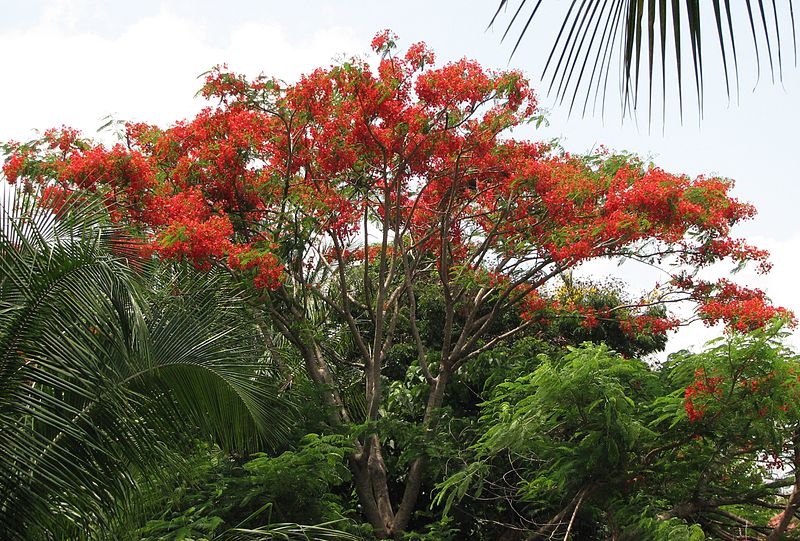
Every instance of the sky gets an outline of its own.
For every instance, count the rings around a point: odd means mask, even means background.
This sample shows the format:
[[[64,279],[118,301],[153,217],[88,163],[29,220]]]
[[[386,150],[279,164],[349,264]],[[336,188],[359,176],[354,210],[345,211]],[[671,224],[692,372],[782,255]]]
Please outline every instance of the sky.
[[[800,313],[800,287],[796,286],[800,255],[800,135],[800,72],[790,54],[784,61],[783,81],[773,85],[764,71],[758,81],[751,51],[740,51],[741,89],[738,101],[726,99],[722,74],[709,62],[703,120],[688,106],[682,123],[672,95],[665,124],[648,127],[646,116],[623,122],[612,106],[604,117],[572,115],[545,93],[546,85],[538,78],[558,29],[556,15],[543,8],[515,55],[509,59],[514,39],[501,43],[503,26],[487,30],[497,2],[452,0],[389,2],[374,0],[227,1],[189,0],[123,2],[108,0],[0,0],[0,65],[3,75],[0,85],[0,141],[25,140],[50,127],[68,125],[93,135],[107,117],[165,125],[191,116],[205,104],[195,95],[200,85],[199,76],[213,66],[225,62],[232,70],[251,75],[263,73],[293,82],[300,74],[354,55],[368,57],[369,43],[374,33],[388,27],[400,37],[400,48],[424,40],[436,53],[440,63],[468,56],[493,69],[521,69],[539,90],[540,105],[548,111],[549,126],[514,136],[544,140],[555,138],[570,152],[585,152],[601,144],[616,150],[627,150],[652,159],[659,166],[674,173],[719,175],[737,180],[734,195],[757,206],[759,215],[735,232],[772,253],[773,273],[763,277],[745,269],[735,279],[767,291],[774,302]],[[696,323],[671,338],[668,351],[697,346],[717,333]],[[622,276],[635,287],[644,287],[650,278],[636,269],[626,269]],[[591,265],[585,272],[620,274],[615,262]],[[795,333],[791,342],[800,347],[800,334]],[[568,2],[549,2],[560,9]],[[725,276],[730,268],[716,269]],[[719,52],[709,47],[709,57]]]

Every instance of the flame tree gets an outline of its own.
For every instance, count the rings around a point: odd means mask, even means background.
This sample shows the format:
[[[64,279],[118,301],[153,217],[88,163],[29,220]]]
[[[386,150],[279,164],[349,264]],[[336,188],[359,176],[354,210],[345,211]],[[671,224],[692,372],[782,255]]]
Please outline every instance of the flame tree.
[[[698,317],[742,329],[756,328],[780,312],[759,292],[727,282],[697,280],[695,271],[726,258],[738,265],[754,259],[766,271],[766,253],[730,236],[730,226],[753,215],[753,208],[730,197],[731,183],[723,179],[674,175],[627,157],[602,152],[583,158],[554,152],[545,144],[511,139],[510,130],[539,118],[533,93],[521,73],[491,71],[466,58],[437,67],[432,52],[419,42],[399,56],[391,32],[378,33],[371,45],[381,58],[375,70],[359,59],[310,73],[291,86],[264,76],[249,80],[219,67],[208,74],[201,94],[214,102],[193,118],[164,129],[146,124],[127,124],[123,143],[110,147],[86,141],[70,129],[51,130],[32,143],[7,143],[4,173],[11,182],[43,186],[42,199],[56,211],[66,191],[89,190],[104,195],[111,216],[145,239],[146,248],[162,257],[188,260],[199,268],[226,267],[257,292],[254,310],[263,328],[286,337],[302,358],[309,377],[319,388],[331,425],[345,427],[354,422],[337,384],[334,360],[325,354],[331,319],[341,324],[353,341],[364,386],[365,418],[349,461],[362,510],[380,537],[399,537],[407,527],[419,495],[426,458],[424,444],[405,472],[388,472],[378,429],[385,357],[398,335],[410,336],[429,391],[420,428],[423,439],[433,437],[449,381],[464,363],[502,342],[535,330],[543,321],[565,314],[578,315],[588,327],[613,317],[624,322],[625,332],[661,334],[681,323],[666,312],[649,309],[682,300],[694,300]],[[653,263],[666,258],[682,263],[653,296],[625,306],[581,307],[546,294],[548,283],[584,262],[603,257],[622,257]],[[442,297],[441,340],[434,346],[421,335],[417,306],[422,288],[432,288]],[[514,324],[497,331],[499,319],[512,312],[520,315]],[[400,491],[390,489],[389,476],[404,482]]]

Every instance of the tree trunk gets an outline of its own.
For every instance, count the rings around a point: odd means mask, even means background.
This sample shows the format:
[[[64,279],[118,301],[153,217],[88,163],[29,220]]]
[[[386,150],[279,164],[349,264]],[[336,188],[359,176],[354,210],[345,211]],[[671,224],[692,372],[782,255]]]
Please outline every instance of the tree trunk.
[[[794,467],[795,481],[792,492],[787,501],[786,506],[782,514],[780,519],[772,531],[768,536],[766,541],[777,541],[782,538],[792,521],[800,505],[800,436],[796,433],[793,439]]]
[[[420,492],[426,456],[424,452],[414,459],[408,471],[402,499],[395,513],[391,500],[388,485],[388,472],[383,458],[381,441],[376,434],[368,436],[361,452],[354,453],[350,461],[359,499],[367,519],[374,528],[378,538],[388,538],[401,539],[408,525]],[[443,371],[434,379],[429,396],[423,421],[425,433],[425,441],[430,441],[433,437],[437,421],[436,411],[441,407],[449,376],[448,371]]]
[[[324,405],[328,410],[329,421],[334,426],[340,426],[351,421],[337,388],[336,382],[323,356],[321,349],[315,341],[310,341],[301,348],[302,354],[308,375],[320,390]]]
[[[374,434],[369,436],[361,452],[353,453],[350,458],[350,463],[356,487],[357,494],[367,521],[372,525],[378,538],[385,539],[393,537],[393,526],[395,518],[388,487],[387,469],[383,458],[381,445],[378,436]]]
[[[393,538],[400,539],[407,527],[419,496],[426,457],[423,450],[414,460],[408,470],[404,492],[396,511],[391,499],[388,482],[388,473],[379,436],[371,433],[355,441],[355,449],[348,460],[361,506],[366,519],[374,527],[376,536],[383,539]],[[301,352],[308,375],[320,390],[323,403],[328,411],[328,419],[332,426],[341,426],[352,422],[337,388],[336,382],[319,345],[314,338],[307,333],[290,327],[285,323],[277,327]],[[440,373],[430,381],[430,390],[423,420],[424,442],[432,441],[438,421],[437,413],[443,402],[445,390],[450,378],[450,371],[444,361]],[[368,404],[368,420],[376,421],[380,398],[380,358],[373,358],[366,367],[366,392]],[[284,319],[278,315],[278,321]]]
[[[415,458],[409,470],[403,496],[395,519],[394,530],[397,534],[404,532],[415,508],[420,491],[426,458],[424,449],[421,454]],[[433,439],[438,419],[437,413],[443,402],[444,393],[450,377],[449,370],[442,369],[439,374],[434,380],[429,396],[423,421],[424,441],[428,442]]]
[[[591,484],[579,490],[568,504],[547,523],[543,524],[537,531],[532,533],[528,536],[527,541],[534,541],[544,539],[547,535],[551,540],[558,529],[564,522],[567,516],[571,514],[567,531],[567,537],[572,527],[575,516],[584,499],[589,496],[598,488],[596,485]]]

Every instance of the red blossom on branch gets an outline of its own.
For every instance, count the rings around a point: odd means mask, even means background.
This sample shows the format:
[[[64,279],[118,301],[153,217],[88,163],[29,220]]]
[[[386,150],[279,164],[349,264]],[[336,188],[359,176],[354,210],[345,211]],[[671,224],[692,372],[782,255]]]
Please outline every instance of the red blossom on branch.
[[[132,224],[162,257],[184,258],[203,268],[219,263],[239,272],[257,269],[259,288],[273,290],[283,281],[303,282],[323,260],[314,255],[333,249],[340,256],[323,259],[328,265],[353,264],[353,251],[376,242],[361,235],[387,232],[385,243],[378,243],[386,265],[400,268],[404,251],[419,268],[434,269],[443,281],[484,287],[493,292],[476,298],[519,304],[524,319],[571,314],[587,329],[614,318],[628,334],[664,333],[678,324],[676,319],[633,308],[622,318],[614,306],[564,306],[536,293],[554,276],[594,258],[623,256],[655,262],[672,257],[695,270],[725,259],[739,265],[751,260],[767,271],[766,253],[730,235],[731,226],[754,215],[754,208],[731,197],[732,182],[726,179],[677,175],[604,150],[582,157],[554,152],[545,144],[509,139],[508,130],[538,118],[535,95],[520,72],[494,72],[467,58],[436,67],[434,55],[422,42],[411,46],[404,56],[390,56],[398,37],[386,30],[374,38],[372,48],[383,55],[376,70],[357,58],[331,68],[320,68],[287,85],[263,76],[252,81],[221,66],[208,72],[201,94],[216,101],[194,117],[165,128],[138,123],[126,124],[126,144],[107,147],[81,139],[77,132],[64,128],[48,131],[39,142],[5,145],[4,173],[9,181],[39,184],[54,189],[96,191],[106,200],[114,219]],[[749,330],[787,312],[768,303],[762,292],[724,284],[694,283],[689,274],[677,276],[667,286],[699,303],[698,313],[707,323],[722,322],[737,330]],[[249,248],[265,242],[276,245],[248,260]],[[475,273],[494,278],[466,281]]]
[[[722,393],[721,383],[723,382],[723,378],[719,376],[708,376],[703,368],[695,371],[695,381],[687,387],[684,394],[684,404],[687,415],[690,421],[694,422],[702,420],[706,411],[706,403],[709,398],[714,399],[718,399]]]
[[[796,324],[793,314],[784,308],[772,306],[768,301],[764,292],[758,289],[751,289],[740,286],[725,279],[721,279],[714,284],[702,282],[695,286],[695,296],[703,300],[697,312],[708,326],[722,321],[728,328],[743,332],[747,332],[762,327],[769,321],[777,317],[787,318],[792,326]]]

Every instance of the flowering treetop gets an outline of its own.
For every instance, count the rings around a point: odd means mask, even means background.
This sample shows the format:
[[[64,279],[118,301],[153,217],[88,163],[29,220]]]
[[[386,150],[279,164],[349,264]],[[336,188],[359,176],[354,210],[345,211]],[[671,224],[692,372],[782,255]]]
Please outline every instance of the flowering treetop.
[[[4,171],[8,181],[43,184],[45,199],[55,206],[62,192],[79,189],[102,193],[114,219],[129,223],[147,238],[150,248],[165,257],[186,259],[202,269],[221,264],[248,277],[264,292],[315,294],[335,305],[364,304],[373,314],[400,300],[422,273],[433,277],[454,301],[497,308],[519,304],[527,321],[546,309],[562,309],[543,297],[542,287],[549,279],[592,258],[620,256],[652,262],[673,257],[685,265],[660,290],[659,302],[684,298],[698,302],[698,314],[709,323],[721,321],[741,330],[757,327],[784,310],[770,306],[763,293],[722,280],[716,283],[695,279],[694,271],[726,258],[738,265],[752,260],[767,271],[766,253],[730,236],[730,226],[755,214],[753,208],[730,197],[730,180],[674,175],[629,157],[601,151],[585,158],[552,152],[547,145],[507,137],[509,130],[538,118],[535,96],[520,72],[492,72],[465,58],[436,68],[434,55],[422,42],[411,46],[403,56],[395,54],[395,36],[387,31],[377,35],[371,44],[381,58],[375,71],[361,59],[314,71],[290,85],[262,76],[252,81],[219,67],[208,73],[201,94],[214,102],[193,118],[165,128],[139,123],[126,125],[124,142],[110,148],[83,139],[72,129],[49,130],[37,142],[7,144]],[[365,272],[357,288],[347,268],[360,266],[380,269],[376,278]],[[653,328],[661,332],[678,321],[664,316]]]

